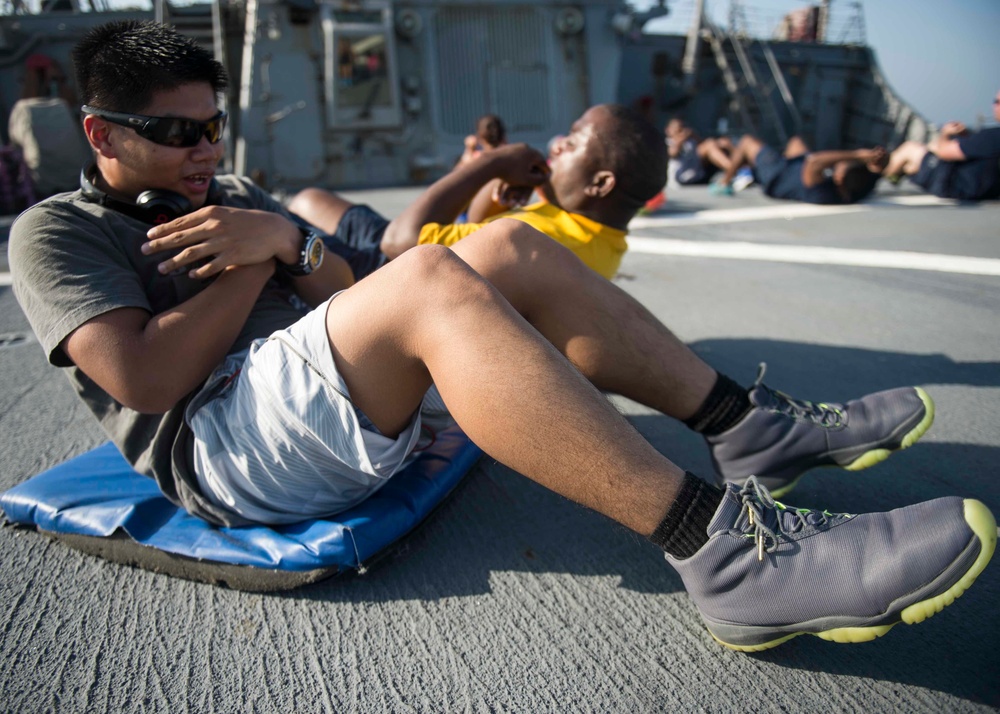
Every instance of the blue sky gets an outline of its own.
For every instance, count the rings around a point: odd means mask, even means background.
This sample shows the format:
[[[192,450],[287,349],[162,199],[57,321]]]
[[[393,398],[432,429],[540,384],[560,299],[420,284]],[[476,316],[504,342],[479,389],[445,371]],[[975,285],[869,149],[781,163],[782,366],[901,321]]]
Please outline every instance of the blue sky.
[[[955,118],[975,127],[979,115],[992,123],[992,100],[1000,85],[1000,41],[996,36],[1000,26],[1000,0],[869,0],[861,3],[868,45],[874,49],[885,76],[898,95],[912,105],[929,121],[939,124]],[[773,28],[784,13],[810,3],[778,0],[744,0],[744,15],[752,26]],[[672,12],[670,17],[650,23],[646,30],[674,33],[687,31],[693,11],[694,0],[666,0]],[[834,40],[849,31],[856,31],[854,3],[847,0],[833,0],[831,6],[831,24]],[[705,0],[708,13],[724,25],[730,8],[730,0]],[[641,8],[653,4],[648,0],[637,0],[634,5]]]

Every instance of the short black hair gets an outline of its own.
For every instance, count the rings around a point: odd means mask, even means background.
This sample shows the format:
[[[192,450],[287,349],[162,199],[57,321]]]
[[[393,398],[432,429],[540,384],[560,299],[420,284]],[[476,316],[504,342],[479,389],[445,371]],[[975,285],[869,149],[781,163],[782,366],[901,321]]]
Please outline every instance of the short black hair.
[[[880,176],[868,170],[866,166],[860,162],[853,161],[844,173],[839,187],[849,202],[854,203],[867,197],[873,190]]]
[[[621,190],[621,197],[626,203],[639,208],[661,191],[666,183],[668,158],[662,132],[635,110],[619,104],[605,104],[605,108],[614,120],[610,136],[603,137],[606,168],[615,174],[616,188]]]
[[[73,48],[72,56],[80,98],[84,104],[112,111],[136,113],[151,103],[156,92],[172,90],[189,83],[207,82],[217,94],[225,90],[229,81],[224,67],[204,48],[191,39],[164,25],[149,21],[121,20],[102,24],[90,30]]]
[[[506,130],[503,122],[499,116],[492,114],[488,114],[480,117],[477,121],[477,134],[492,147],[496,147],[506,142]]]

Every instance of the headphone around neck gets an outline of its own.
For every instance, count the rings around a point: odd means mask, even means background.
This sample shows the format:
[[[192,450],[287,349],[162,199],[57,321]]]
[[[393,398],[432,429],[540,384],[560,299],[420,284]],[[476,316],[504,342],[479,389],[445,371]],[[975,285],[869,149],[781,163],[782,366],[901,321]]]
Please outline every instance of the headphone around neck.
[[[146,223],[156,225],[168,222],[193,211],[193,206],[185,196],[173,191],[162,189],[147,190],[139,194],[134,203],[113,198],[96,186],[95,181],[97,170],[96,163],[90,162],[83,167],[80,176],[80,187],[85,199],[124,214]],[[218,203],[218,187],[214,177],[209,188],[206,206]]]

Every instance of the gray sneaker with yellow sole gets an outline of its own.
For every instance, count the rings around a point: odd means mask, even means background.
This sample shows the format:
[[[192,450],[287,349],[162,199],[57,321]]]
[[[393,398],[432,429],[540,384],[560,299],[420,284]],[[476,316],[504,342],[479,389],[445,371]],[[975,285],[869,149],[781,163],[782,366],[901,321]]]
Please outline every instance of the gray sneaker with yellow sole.
[[[968,589],[992,558],[997,538],[996,520],[986,506],[973,499],[943,498],[887,512],[856,515],[792,508],[774,500],[753,476],[742,488],[728,483],[726,493],[708,529],[709,541],[695,554],[687,559],[665,558],[677,570],[713,637],[722,644],[741,651],[763,651],[804,633],[837,642],[865,642],[885,634],[898,622],[918,623],[942,610]]]
[[[820,466],[836,466],[853,471],[863,469],[885,460],[894,451],[906,448],[916,442],[930,427],[934,418],[934,403],[924,390],[916,386],[883,391],[844,403],[817,403],[795,399],[762,383],[766,365],[761,364],[756,382],[748,393],[752,408],[735,426],[718,435],[706,437],[717,473],[727,482],[741,485],[751,473],[777,498],[790,491],[807,470]]]

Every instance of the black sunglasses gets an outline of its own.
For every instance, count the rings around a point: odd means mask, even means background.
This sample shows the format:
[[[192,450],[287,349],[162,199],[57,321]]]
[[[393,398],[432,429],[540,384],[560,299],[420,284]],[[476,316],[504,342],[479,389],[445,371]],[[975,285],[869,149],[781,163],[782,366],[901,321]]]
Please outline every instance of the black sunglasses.
[[[84,105],[81,109],[84,113],[94,115],[112,123],[133,129],[139,136],[158,144],[171,147],[184,148],[196,146],[204,135],[212,144],[217,143],[222,137],[227,121],[227,112],[221,111],[208,121],[198,121],[191,119],[176,117],[157,117],[115,112]]]

